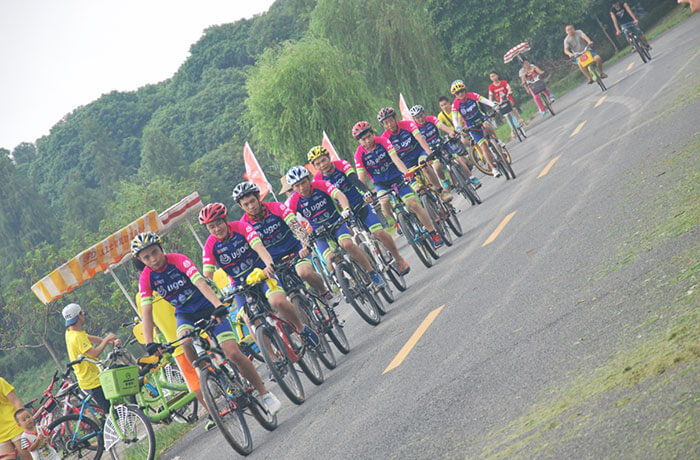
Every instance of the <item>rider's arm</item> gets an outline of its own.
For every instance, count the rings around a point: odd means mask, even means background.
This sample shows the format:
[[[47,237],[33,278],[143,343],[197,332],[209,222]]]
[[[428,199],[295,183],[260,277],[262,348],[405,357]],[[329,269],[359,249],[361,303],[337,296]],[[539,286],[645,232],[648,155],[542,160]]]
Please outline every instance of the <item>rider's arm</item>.
[[[346,173],[346,176],[351,185],[355,186],[355,187],[363,193],[370,191],[366,184],[360,180],[357,174],[356,175],[354,171],[350,171]]]
[[[453,124],[455,128],[459,127],[463,127],[462,121],[462,117],[459,111],[453,109],[452,114],[452,118]]]
[[[272,202],[267,204],[269,210],[272,213],[283,219],[292,231],[297,239],[301,242],[304,247],[309,248],[313,246],[309,239],[308,234],[304,229],[304,228],[297,218],[295,213],[283,203],[279,202]]]
[[[216,269],[216,260],[213,254],[213,247],[216,240],[214,236],[210,235],[207,239],[204,246],[203,251],[203,275],[209,279],[213,279],[213,275]]]
[[[221,301],[218,296],[211,287],[208,283],[205,278],[200,275],[195,282],[194,280],[194,284],[199,290],[206,299],[215,307],[221,305]]]
[[[534,65],[532,67],[535,72],[539,75],[543,74],[544,73],[538,66]]]
[[[437,125],[438,129],[451,135],[452,135],[455,133],[454,129],[451,128],[445,124],[441,121],[438,120],[438,121]]]
[[[482,103],[492,108],[497,108],[497,104],[496,104],[492,101],[484,97],[479,95],[478,99],[476,100],[480,103]]]
[[[610,15],[612,19],[613,24],[616,31],[616,34],[620,34],[621,33],[617,19],[615,15],[612,11],[610,11]]]
[[[574,55],[570,50],[568,45],[565,39],[564,44],[564,53],[573,59]],[[523,74],[521,77],[524,86],[525,84],[525,72],[523,72]]]
[[[142,301],[141,307],[142,309],[143,325],[144,339],[146,344],[153,342],[153,334],[154,324],[152,312],[152,303],[146,303]]]
[[[630,16],[633,20],[634,24],[638,24],[638,20],[633,11],[627,2],[625,2],[624,1],[623,6],[629,14]]]
[[[93,358],[98,358],[107,346],[113,341],[112,334],[110,334],[103,339],[101,339],[100,343],[88,350],[85,354]]]
[[[582,30],[581,33],[581,34],[584,39],[587,43],[588,45],[592,45],[593,42],[592,41]]]
[[[336,188],[336,189],[332,191],[330,195],[333,199],[337,200],[341,207],[341,209],[349,209],[350,205],[348,200],[345,194],[343,194],[340,190]]]

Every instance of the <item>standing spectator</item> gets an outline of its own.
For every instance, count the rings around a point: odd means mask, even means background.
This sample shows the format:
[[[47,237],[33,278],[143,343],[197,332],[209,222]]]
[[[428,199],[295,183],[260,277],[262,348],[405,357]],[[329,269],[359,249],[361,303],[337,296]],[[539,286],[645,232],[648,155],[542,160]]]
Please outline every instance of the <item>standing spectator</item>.
[[[56,451],[50,444],[50,436],[45,427],[37,427],[33,418],[27,409],[23,408],[15,412],[14,417],[18,424],[22,427],[24,431],[21,438],[21,446],[29,452],[33,460],[62,460]]]
[[[593,44],[592,40],[581,30],[576,30],[573,25],[566,25],[565,30],[567,35],[564,40],[564,53],[573,59],[577,53],[578,54],[583,53],[587,46],[589,46]],[[602,78],[607,78],[608,76],[603,72],[602,61],[601,57],[591,50],[591,52],[600,72]],[[581,72],[586,76],[588,85],[593,83],[593,82],[587,69],[581,66],[577,59],[577,63]]]
[[[532,85],[535,81],[539,80],[539,76],[544,73],[539,67],[530,63],[528,59],[524,59],[522,68],[520,69],[519,74],[522,84],[532,96],[540,112],[543,116],[546,115],[546,108],[543,103],[539,94],[534,92],[530,85]],[[547,87],[543,92],[544,92],[552,102],[556,99]]]
[[[23,430],[17,423],[14,416],[16,411],[25,408],[20,400],[15,394],[15,388],[8,382],[4,378],[0,377],[0,460],[14,460],[18,458],[25,460],[31,460],[30,454],[25,450],[21,448],[21,438]]]
[[[106,337],[102,338],[88,334],[83,328],[86,320],[86,314],[78,304],[72,303],[64,308],[62,312],[66,327],[65,338],[68,354],[71,361],[77,360],[80,354],[92,359],[97,359],[103,351],[107,345],[116,345],[121,344],[114,333],[109,333]],[[94,402],[103,410],[109,411],[109,403],[105,397],[98,377],[99,369],[95,364],[84,361],[73,366],[74,371],[80,388],[91,394]]]

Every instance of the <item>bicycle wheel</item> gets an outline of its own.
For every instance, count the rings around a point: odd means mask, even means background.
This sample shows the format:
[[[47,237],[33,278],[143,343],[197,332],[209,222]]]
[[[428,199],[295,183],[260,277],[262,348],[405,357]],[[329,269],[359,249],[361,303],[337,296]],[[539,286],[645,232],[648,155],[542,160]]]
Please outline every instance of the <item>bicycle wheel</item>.
[[[381,256],[373,250],[369,243],[363,240],[360,244],[361,249],[364,251],[372,267],[384,280],[387,285],[383,288],[379,289],[379,291],[386,302],[390,304],[394,302],[395,298],[386,278],[385,272],[380,267],[385,263],[381,260],[378,260]],[[383,305],[380,305],[380,314],[385,314],[386,310]],[[379,246],[374,243],[373,247]]]
[[[209,366],[200,371],[200,384],[203,396],[212,418],[226,440],[236,452],[244,456],[250,454],[253,449],[253,443],[250,431],[241,408],[238,404],[237,394],[242,388],[231,381],[227,375],[220,371],[215,373]]]
[[[56,450],[62,459],[76,458],[97,460],[101,458],[104,448],[104,442],[101,429],[95,421],[86,417],[81,417],[77,414],[71,414],[58,418],[48,425],[47,430],[50,434],[50,443]]]
[[[270,413],[267,409],[262,399],[262,395],[254,396],[252,391],[248,391],[248,395],[250,402],[248,408],[253,416],[263,428],[268,431],[272,431],[276,429],[278,425],[277,416]]]
[[[376,308],[378,313],[383,316],[388,312],[381,298],[378,294],[382,290],[375,288],[375,287],[367,271],[356,262],[353,259],[351,262],[361,290],[364,287],[374,300],[376,304]],[[383,274],[377,270],[377,271],[384,280]],[[376,270],[376,266],[372,268]]]
[[[331,328],[330,326],[327,333],[338,350],[343,354],[348,354],[351,350],[349,342],[345,334],[343,326],[338,318],[336,314],[333,310],[329,310],[330,317],[329,319]]]
[[[195,422],[198,418],[198,401],[196,397],[188,403],[182,407],[175,410],[171,410],[173,420],[180,423],[185,423],[190,424]]]
[[[539,93],[542,101],[546,108],[551,114],[552,116],[556,116],[551,106],[551,102],[546,94],[547,93],[541,92],[543,93]]]
[[[519,141],[519,142],[523,142],[524,138],[522,136],[521,138],[520,128],[515,115],[511,112],[507,114],[507,115],[512,132],[514,132]]]
[[[404,236],[409,244],[425,267],[429,268],[433,266],[433,263],[428,254],[423,247],[422,243],[421,243],[419,230],[413,226],[409,219],[407,214],[402,213],[397,216],[400,226],[403,230]]]
[[[299,335],[292,327],[285,322],[278,322],[284,335],[282,339],[291,345],[295,352],[299,357],[297,363],[311,382],[318,386],[322,384],[325,380],[321,366],[319,362],[318,356],[315,350],[308,346],[304,346],[304,342]]]
[[[477,145],[473,145],[470,149],[469,154],[471,158],[473,165],[483,173],[489,175],[494,175],[489,164]]]
[[[386,267],[385,273],[387,277],[398,291],[403,292],[408,288],[404,277],[395,266],[396,262],[391,254],[380,241],[374,240],[375,247]]]
[[[365,322],[371,325],[375,326],[380,323],[381,319],[380,314],[377,307],[377,303],[373,296],[358,278],[351,265],[344,261],[336,265],[336,275],[346,299]]]
[[[295,368],[287,353],[286,349],[276,330],[266,325],[261,325],[255,329],[256,342],[260,344],[260,348],[266,363],[277,383],[285,394],[294,404],[299,405],[305,401],[304,390]]]
[[[510,164],[510,156],[505,147],[500,146],[497,142],[492,142],[490,139],[488,142],[490,147],[492,151],[496,157],[497,166],[501,172],[506,178],[508,180],[515,179],[515,175]]]
[[[518,128],[518,130],[523,139],[527,138],[527,136],[521,124]]]
[[[446,210],[448,217],[446,221],[451,230],[457,237],[461,237],[464,233],[460,222],[458,218],[456,209],[451,206],[446,206]]]
[[[113,459],[143,459],[154,460],[156,449],[155,437],[151,423],[144,413],[135,406],[121,404],[113,408],[114,417],[108,415],[104,427],[104,436],[105,450],[109,452]]]
[[[648,47],[647,47],[642,44],[641,47],[644,55],[646,56],[647,62],[651,60],[652,58],[649,50]]]
[[[303,323],[310,325],[318,334],[320,343],[316,350],[318,357],[327,369],[334,369],[337,365],[335,357],[323,331],[325,325],[319,317],[320,313],[315,312],[318,308],[319,301],[313,301],[302,294],[298,294],[291,297],[291,302],[295,307]]]
[[[453,240],[446,227],[441,215],[439,207],[433,196],[429,193],[424,193],[420,195],[421,203],[426,210],[431,220],[436,231],[440,236],[448,247],[453,245]]]

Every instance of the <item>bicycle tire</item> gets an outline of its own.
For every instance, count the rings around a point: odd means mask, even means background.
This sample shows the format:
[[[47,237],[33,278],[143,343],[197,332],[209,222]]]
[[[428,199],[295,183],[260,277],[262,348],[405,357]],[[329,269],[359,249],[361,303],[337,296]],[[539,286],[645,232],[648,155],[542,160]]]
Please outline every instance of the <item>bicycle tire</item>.
[[[645,55],[647,59],[647,63],[648,62],[652,60],[652,57],[648,48],[647,47],[642,45],[643,52]]]
[[[175,410],[171,410],[173,420],[179,423],[192,423],[198,420],[198,410],[199,404],[197,398],[193,398],[190,402],[180,408]]]
[[[386,302],[390,304],[394,302],[395,298],[386,278],[385,272],[380,269],[379,261],[376,259],[381,257],[380,255],[375,253],[369,246],[368,242],[362,241],[360,244],[361,249],[364,251],[373,269],[380,274],[386,285],[384,288],[379,289],[379,291]],[[386,314],[386,309],[380,304],[380,314]],[[382,264],[385,264],[382,259]]]
[[[551,106],[551,101],[550,101],[548,96],[543,92],[544,93],[540,93],[540,97],[546,108],[551,114],[553,116],[555,116],[555,112],[553,110]]]
[[[305,400],[304,390],[296,370],[288,355],[284,345],[276,330],[266,325],[255,328],[256,343],[260,344],[260,348],[268,368],[279,386],[291,402],[297,405],[303,404]],[[272,353],[268,347],[274,347]]]
[[[390,252],[384,246],[381,242],[375,240],[374,243],[379,254],[386,266],[386,276],[398,291],[403,292],[408,288],[405,280],[405,275],[401,274],[394,264],[397,263],[396,262]]]
[[[521,124],[518,128],[518,130],[522,136],[524,140],[527,136]]]
[[[488,143],[493,152],[496,157],[496,161],[497,167],[506,178],[508,180],[515,179],[515,175],[510,164],[510,156],[505,147],[500,146],[497,142],[493,142],[489,139]]]
[[[103,454],[104,448],[104,441],[101,427],[93,420],[86,417],[81,417],[77,414],[69,414],[56,419],[47,426],[47,430],[50,434],[50,440],[51,444],[59,454],[62,459],[73,458],[73,454],[78,456],[74,458],[91,458],[94,460],[99,460]],[[76,437],[80,436],[81,440],[76,443],[70,439],[77,430]],[[78,433],[85,433],[83,436]],[[86,455],[86,452],[91,453]]]
[[[432,236],[427,231],[421,234],[419,240],[421,245],[432,259],[436,260],[440,258],[440,256],[437,251],[437,248],[434,247]],[[408,217],[413,221],[415,228],[420,228],[420,222],[416,216],[413,214]]]
[[[404,236],[409,244],[425,267],[429,268],[434,265],[420,243],[414,229],[409,222],[406,214],[398,214],[397,217],[400,226],[403,230]]]
[[[213,372],[208,367],[200,371],[200,384],[203,396],[214,422],[230,446],[238,453],[245,456],[251,453],[253,449],[253,443],[251,434],[243,413],[235,395],[231,389],[233,383],[224,372]]]
[[[346,300],[360,316],[364,321],[373,326],[378,325],[381,321],[381,316],[377,308],[376,301],[368,290],[357,277],[351,265],[344,261],[336,265],[336,273],[338,280],[345,295]],[[353,282],[354,289],[350,287]],[[367,306],[363,308],[360,303]]]
[[[453,241],[451,236],[447,230],[445,223],[442,219],[440,213],[439,206],[432,195],[429,193],[424,193],[420,195],[421,203],[426,210],[432,222],[436,232],[440,235],[445,245],[449,247],[453,245]]]
[[[282,338],[293,347],[295,352],[300,357],[296,363],[311,382],[315,385],[321,385],[325,380],[321,366],[319,362],[318,356],[315,350],[308,346],[304,346],[304,343],[301,337],[291,326],[284,322],[280,322],[279,324],[286,338]]]
[[[469,200],[472,205],[477,204],[474,197],[471,195],[470,190],[471,180],[467,177],[465,172],[464,172],[459,164],[448,166],[449,173],[454,182],[458,192],[466,199]],[[473,185],[471,188],[473,189]]]
[[[318,335],[320,342],[317,351],[317,355],[326,368],[333,369],[337,366],[337,362],[328,342],[325,335],[322,331],[324,326],[319,318],[314,314],[313,309],[318,307],[312,304],[312,301],[302,294],[298,294],[293,296],[290,300],[302,317],[302,322],[311,325]],[[305,319],[308,321],[303,321]]]
[[[374,304],[378,313],[382,316],[386,314],[387,310],[384,305],[381,297],[377,294],[380,290],[375,287],[367,271],[358,263],[354,260],[351,260],[354,272],[355,272],[360,283],[360,290],[363,286],[374,301]]]
[[[114,412],[114,417],[119,424],[119,429],[124,435],[126,439],[119,437],[111,416],[107,416],[103,430],[103,434],[105,441],[105,450],[110,453],[112,459],[118,459],[120,456],[125,457],[140,458],[151,460],[155,459],[156,448],[155,435],[150,420],[140,409],[135,406],[121,404],[113,408]],[[141,425],[143,433],[137,428],[137,424]],[[117,446],[125,446],[123,451]]]
[[[265,406],[261,395],[254,397],[251,391],[248,391],[250,403],[248,407],[252,415],[263,428],[268,431],[273,431],[277,428],[278,424],[277,416],[270,414]]]
[[[480,151],[478,151],[479,147],[474,145],[470,148],[469,153],[470,157],[474,166],[483,173],[487,175],[493,175],[490,165]]]
[[[345,334],[344,329],[336,315],[334,310],[331,315],[330,322],[331,327],[329,328],[327,333],[331,340],[335,346],[342,354],[347,355],[351,351],[350,344]]]
[[[516,135],[516,138],[517,136],[519,142],[523,142],[524,138],[522,137],[521,136],[519,123],[512,112],[511,112],[507,114],[507,115],[509,119],[510,126],[512,130]]]
[[[448,217],[446,222],[452,232],[455,236],[459,237],[463,236],[464,232],[460,222],[459,221],[457,213],[455,208],[451,206],[447,207]]]

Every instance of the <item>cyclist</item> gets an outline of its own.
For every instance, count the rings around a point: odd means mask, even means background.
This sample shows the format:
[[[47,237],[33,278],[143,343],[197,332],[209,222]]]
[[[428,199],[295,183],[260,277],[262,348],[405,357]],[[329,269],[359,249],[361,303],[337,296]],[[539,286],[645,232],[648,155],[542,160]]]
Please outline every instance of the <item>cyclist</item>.
[[[318,171],[314,178],[315,181],[322,180],[329,182],[342,192],[347,197],[353,212],[358,218],[362,220],[371,233],[391,252],[397,265],[397,270],[402,274],[407,274],[410,268],[405,260],[400,255],[397,247],[393,239],[384,229],[377,215],[372,208],[363,203],[372,201],[372,193],[364,183],[360,181],[351,165],[346,160],[331,161],[329,151],[321,146],[315,146],[308,152],[307,159]]]
[[[583,31],[575,29],[573,25],[566,25],[565,30],[567,35],[564,40],[564,53],[574,60],[576,54],[583,53],[585,49],[593,43],[587,35]],[[602,61],[601,57],[591,50],[592,55],[603,79],[609,77],[603,72]],[[577,59],[577,63],[581,72],[586,76],[588,85],[593,83],[593,82],[587,69],[581,66]]]
[[[293,166],[286,174],[287,182],[292,186],[294,193],[291,198],[289,207],[294,213],[298,212],[308,219],[314,230],[326,223],[333,224],[343,219],[347,219],[351,214],[349,199],[338,189],[330,183],[322,180],[312,181],[309,171],[304,166]],[[368,272],[373,285],[379,289],[383,288],[387,285],[378,272],[373,269],[366,255],[352,240],[349,228],[343,222],[337,230],[336,235],[338,242],[346,252]],[[319,249],[326,259],[330,268],[331,266],[329,242],[317,238],[316,243]],[[339,214],[336,199],[342,209]]]
[[[244,211],[241,221],[252,226],[261,238],[262,242],[274,261],[278,262],[287,255],[298,254],[300,259],[295,268],[298,275],[305,281],[329,304],[333,306],[337,306],[341,298],[327,289],[321,276],[315,272],[309,258],[311,243],[305,230],[292,212],[284,203],[276,202],[262,202],[260,198],[260,189],[256,184],[246,181],[235,185],[232,194],[233,198]]]
[[[420,221],[430,233],[435,248],[443,245],[442,239],[436,232],[432,222],[425,209],[419,204],[414,191],[407,185],[402,185],[404,178],[411,178],[406,165],[402,162],[392,144],[387,138],[375,136],[371,125],[365,121],[359,121],[352,127],[352,135],[358,140],[359,144],[355,154],[355,164],[359,179],[365,183],[368,175],[374,184],[385,216],[393,215],[391,204],[389,197],[389,191],[394,184],[399,185],[399,194],[408,207],[414,212]]]
[[[25,460],[32,460],[31,454],[21,447],[21,437],[24,430],[16,422],[14,415],[17,411],[23,409],[24,407],[20,399],[15,393],[15,389],[9,382],[0,376],[0,460],[14,460],[18,458]]]
[[[461,132],[463,127],[469,127],[479,120],[483,120],[482,129],[488,134],[496,135],[493,128],[487,121],[478,104],[481,103],[498,110],[497,105],[477,93],[467,92],[463,80],[455,80],[451,86],[451,93],[456,96],[452,104],[452,119],[455,126],[455,131]],[[489,165],[495,178],[500,177],[500,173],[493,163],[492,156],[487,142],[482,133],[478,132],[469,131],[471,138],[476,142]],[[465,137],[461,140],[468,148],[468,143]]]
[[[433,150],[436,143],[440,139],[438,130],[446,132],[450,137],[454,137],[456,133],[453,128],[447,126],[435,117],[430,115],[426,116],[423,106],[419,105],[415,105],[409,109],[410,113],[423,136]],[[477,187],[481,186],[479,181],[472,173],[465,160],[462,156],[454,154],[455,159],[462,167],[472,183]],[[443,181],[443,187],[448,187],[440,161],[434,163],[436,172]]]
[[[440,111],[437,116],[438,120],[448,127],[454,130],[454,125],[452,121],[451,110],[451,103],[448,97],[444,96],[440,96],[438,99],[438,104]]]
[[[642,44],[650,50],[651,48],[645,35],[638,25],[638,19],[627,2],[622,2],[619,0],[612,0],[611,3],[610,15],[616,31],[616,35],[619,35],[623,32],[627,33],[628,31],[633,33],[639,37]]]
[[[139,283],[143,316],[143,326],[146,349],[149,354],[156,354],[161,346],[153,342],[153,325],[152,304],[154,290],[174,307],[178,326],[177,332],[180,337],[193,328],[196,321],[213,317],[224,318],[228,315],[228,310],[221,302],[217,295],[202,276],[192,261],[183,254],[173,253],[165,253],[162,248],[162,242],[159,236],[152,232],[139,233],[131,242],[131,251],[136,260],[135,265],[142,270]],[[242,374],[253,386],[260,395],[270,413],[275,414],[279,411],[281,404],[274,394],[268,391],[253,364],[239,349],[230,322],[222,321],[215,327],[214,332],[227,358],[234,362]],[[190,363],[198,358],[190,337],[180,343]],[[229,257],[229,253],[222,248],[221,254]],[[257,236],[251,228],[251,241]]]
[[[90,335],[83,329],[86,319],[86,314],[78,304],[70,303],[62,311],[66,326],[65,339],[69,360],[74,361],[81,355],[94,359],[98,358],[103,351],[108,345],[113,346],[122,343],[113,332],[102,338]],[[110,404],[104,395],[99,378],[99,369],[96,364],[84,361],[73,366],[74,371],[80,388],[91,394],[93,400],[103,411],[108,411]]]
[[[500,75],[495,71],[491,71],[489,77],[492,83],[488,86],[489,94],[489,99],[499,104],[507,97],[512,107],[512,111],[521,125],[525,124],[518,110],[514,99],[512,95],[512,89],[506,80],[500,79]],[[511,129],[511,140],[516,136],[512,126]]]
[[[521,83],[532,96],[542,116],[546,116],[547,112],[546,108],[539,93],[536,93],[532,90],[530,85],[540,78],[538,77],[544,73],[538,66],[531,64],[528,59],[524,59],[522,67],[519,72],[519,75],[521,79]],[[547,96],[553,102],[555,98],[548,88],[545,88],[544,92]]]
[[[425,161],[432,152],[430,147],[421,133],[418,127],[413,121],[407,120],[398,121],[395,110],[390,107],[385,107],[378,112],[377,119],[385,130],[382,136],[390,140],[402,161],[408,168],[412,168]],[[441,183],[432,167],[426,167],[425,171],[430,182],[434,184],[443,201],[449,202],[453,196],[446,190],[442,188]]]

